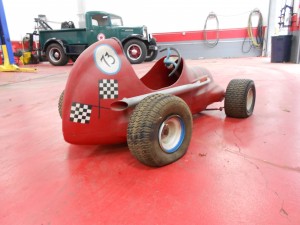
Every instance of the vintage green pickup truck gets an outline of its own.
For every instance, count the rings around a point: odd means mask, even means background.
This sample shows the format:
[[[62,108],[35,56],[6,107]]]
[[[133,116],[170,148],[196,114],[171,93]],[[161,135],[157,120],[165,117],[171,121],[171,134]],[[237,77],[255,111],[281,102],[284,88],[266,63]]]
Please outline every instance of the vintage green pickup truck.
[[[74,23],[71,22],[62,24],[62,29],[56,30],[39,30],[39,39],[41,54],[46,57],[51,64],[55,66],[62,66],[67,64],[70,59],[75,62],[77,58],[87,47],[96,42],[108,38],[115,37],[122,43],[125,53],[129,61],[133,64],[138,64],[147,61],[151,61],[156,58],[158,51],[156,40],[148,32],[146,26],[134,27],[124,27],[122,19],[120,16],[100,11],[88,11],[85,15],[86,28],[75,28]]]

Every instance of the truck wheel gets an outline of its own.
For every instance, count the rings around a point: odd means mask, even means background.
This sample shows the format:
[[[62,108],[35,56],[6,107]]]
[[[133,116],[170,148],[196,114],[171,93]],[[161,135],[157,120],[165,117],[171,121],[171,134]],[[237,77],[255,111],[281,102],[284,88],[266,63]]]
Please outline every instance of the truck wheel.
[[[57,66],[63,66],[67,64],[69,60],[69,58],[65,53],[61,45],[54,43],[55,44],[50,44],[48,48],[47,47],[46,55],[48,60],[52,65]]]
[[[150,50],[152,51],[148,51],[148,55],[146,57],[145,61],[147,62],[154,61],[152,60],[156,59],[157,55],[158,55],[158,51],[156,50]]]
[[[145,61],[148,62],[155,60],[158,54],[158,50],[148,50],[148,53],[146,57]],[[156,46],[157,46],[156,40],[153,38],[152,38],[149,43],[149,45]]]
[[[248,79],[234,79],[232,80],[231,80],[227,87],[225,97],[225,113],[228,117],[239,118],[246,118],[252,115],[254,109],[256,96],[256,91],[255,86],[253,81]]]
[[[124,46],[124,50],[127,57],[131,64],[138,64],[144,62],[145,59],[147,54],[147,48],[145,44],[142,41],[133,39],[135,40],[129,40]]]
[[[59,98],[58,105],[58,109],[60,117],[62,118],[62,109],[64,96],[64,92],[63,90]]]
[[[192,116],[188,106],[181,98],[172,95],[160,94],[154,94],[143,99],[134,110],[134,111],[129,120],[129,123],[127,131],[127,143],[132,154],[143,164],[150,166],[160,167],[174,162],[183,156],[186,152],[190,142],[192,131]]]

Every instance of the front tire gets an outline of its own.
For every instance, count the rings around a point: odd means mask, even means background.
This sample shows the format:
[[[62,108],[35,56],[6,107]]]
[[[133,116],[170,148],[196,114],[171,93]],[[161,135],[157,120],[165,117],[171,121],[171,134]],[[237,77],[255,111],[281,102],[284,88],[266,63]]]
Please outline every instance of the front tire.
[[[46,54],[47,59],[52,65],[57,66],[63,66],[67,64],[69,60],[69,58],[65,53],[61,45],[56,43],[52,43],[54,44],[50,44],[47,49]]]
[[[149,52],[148,50],[148,55],[146,57],[145,62],[150,62],[156,59],[156,58],[158,54],[158,50],[150,50]]]
[[[125,43],[124,48],[125,53],[127,57],[131,64],[138,64],[142,63],[146,59],[147,53],[147,48],[144,42],[134,39],[133,40],[129,40],[129,41]]]
[[[155,60],[158,54],[158,50],[149,50],[148,48],[148,52],[146,57],[145,62],[149,62]],[[153,38],[152,38],[149,43],[149,45],[153,46],[157,46],[156,40]]]
[[[154,94],[143,99],[134,110],[134,111],[129,120],[129,123],[127,131],[127,143],[132,154],[142,163],[149,166],[160,167],[174,162],[181,158],[186,152],[190,142],[192,131],[192,116],[188,106],[181,98],[172,95],[158,94]]]
[[[256,91],[255,86],[253,81],[248,79],[235,79],[231,80],[227,87],[225,97],[225,113],[228,117],[239,118],[246,118],[252,115],[254,110],[255,103],[256,97]]]

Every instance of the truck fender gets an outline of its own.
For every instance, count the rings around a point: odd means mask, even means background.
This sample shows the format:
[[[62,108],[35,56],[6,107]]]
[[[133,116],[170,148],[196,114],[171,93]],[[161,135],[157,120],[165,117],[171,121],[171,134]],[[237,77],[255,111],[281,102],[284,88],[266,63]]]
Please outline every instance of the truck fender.
[[[66,41],[59,39],[55,38],[51,38],[47,40],[44,45],[42,51],[45,53],[47,49],[50,44],[56,43],[61,45],[64,51],[65,54],[66,52],[66,47],[65,47],[67,43]]]
[[[137,34],[133,34],[129,36],[128,36],[125,38],[121,40],[122,45],[124,46],[126,42],[132,39],[137,39],[143,41],[146,45],[147,46],[148,46],[148,42],[147,37],[146,39],[143,35]]]

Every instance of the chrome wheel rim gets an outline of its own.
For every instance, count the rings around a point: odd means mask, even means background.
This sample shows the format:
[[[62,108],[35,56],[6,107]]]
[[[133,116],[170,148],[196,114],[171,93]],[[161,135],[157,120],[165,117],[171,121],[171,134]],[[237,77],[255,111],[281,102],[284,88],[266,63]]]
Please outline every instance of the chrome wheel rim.
[[[130,45],[127,51],[127,55],[128,55],[130,59],[135,60],[139,59],[141,56],[142,49],[140,48],[141,47],[135,44],[131,45]]]
[[[52,61],[56,61],[56,62],[60,60],[61,56],[61,54],[59,50],[58,49],[54,49],[54,48],[50,50],[49,55],[49,56]]]
[[[166,119],[161,125],[159,129],[159,143],[163,151],[167,153],[172,153],[178,150],[182,143],[185,135],[185,127],[183,121],[180,116],[174,115],[176,116],[171,116]]]
[[[246,105],[248,113],[250,111],[251,111],[253,104],[254,97],[254,93],[252,88],[251,87],[248,91],[247,96],[247,100],[245,101],[247,101]]]

